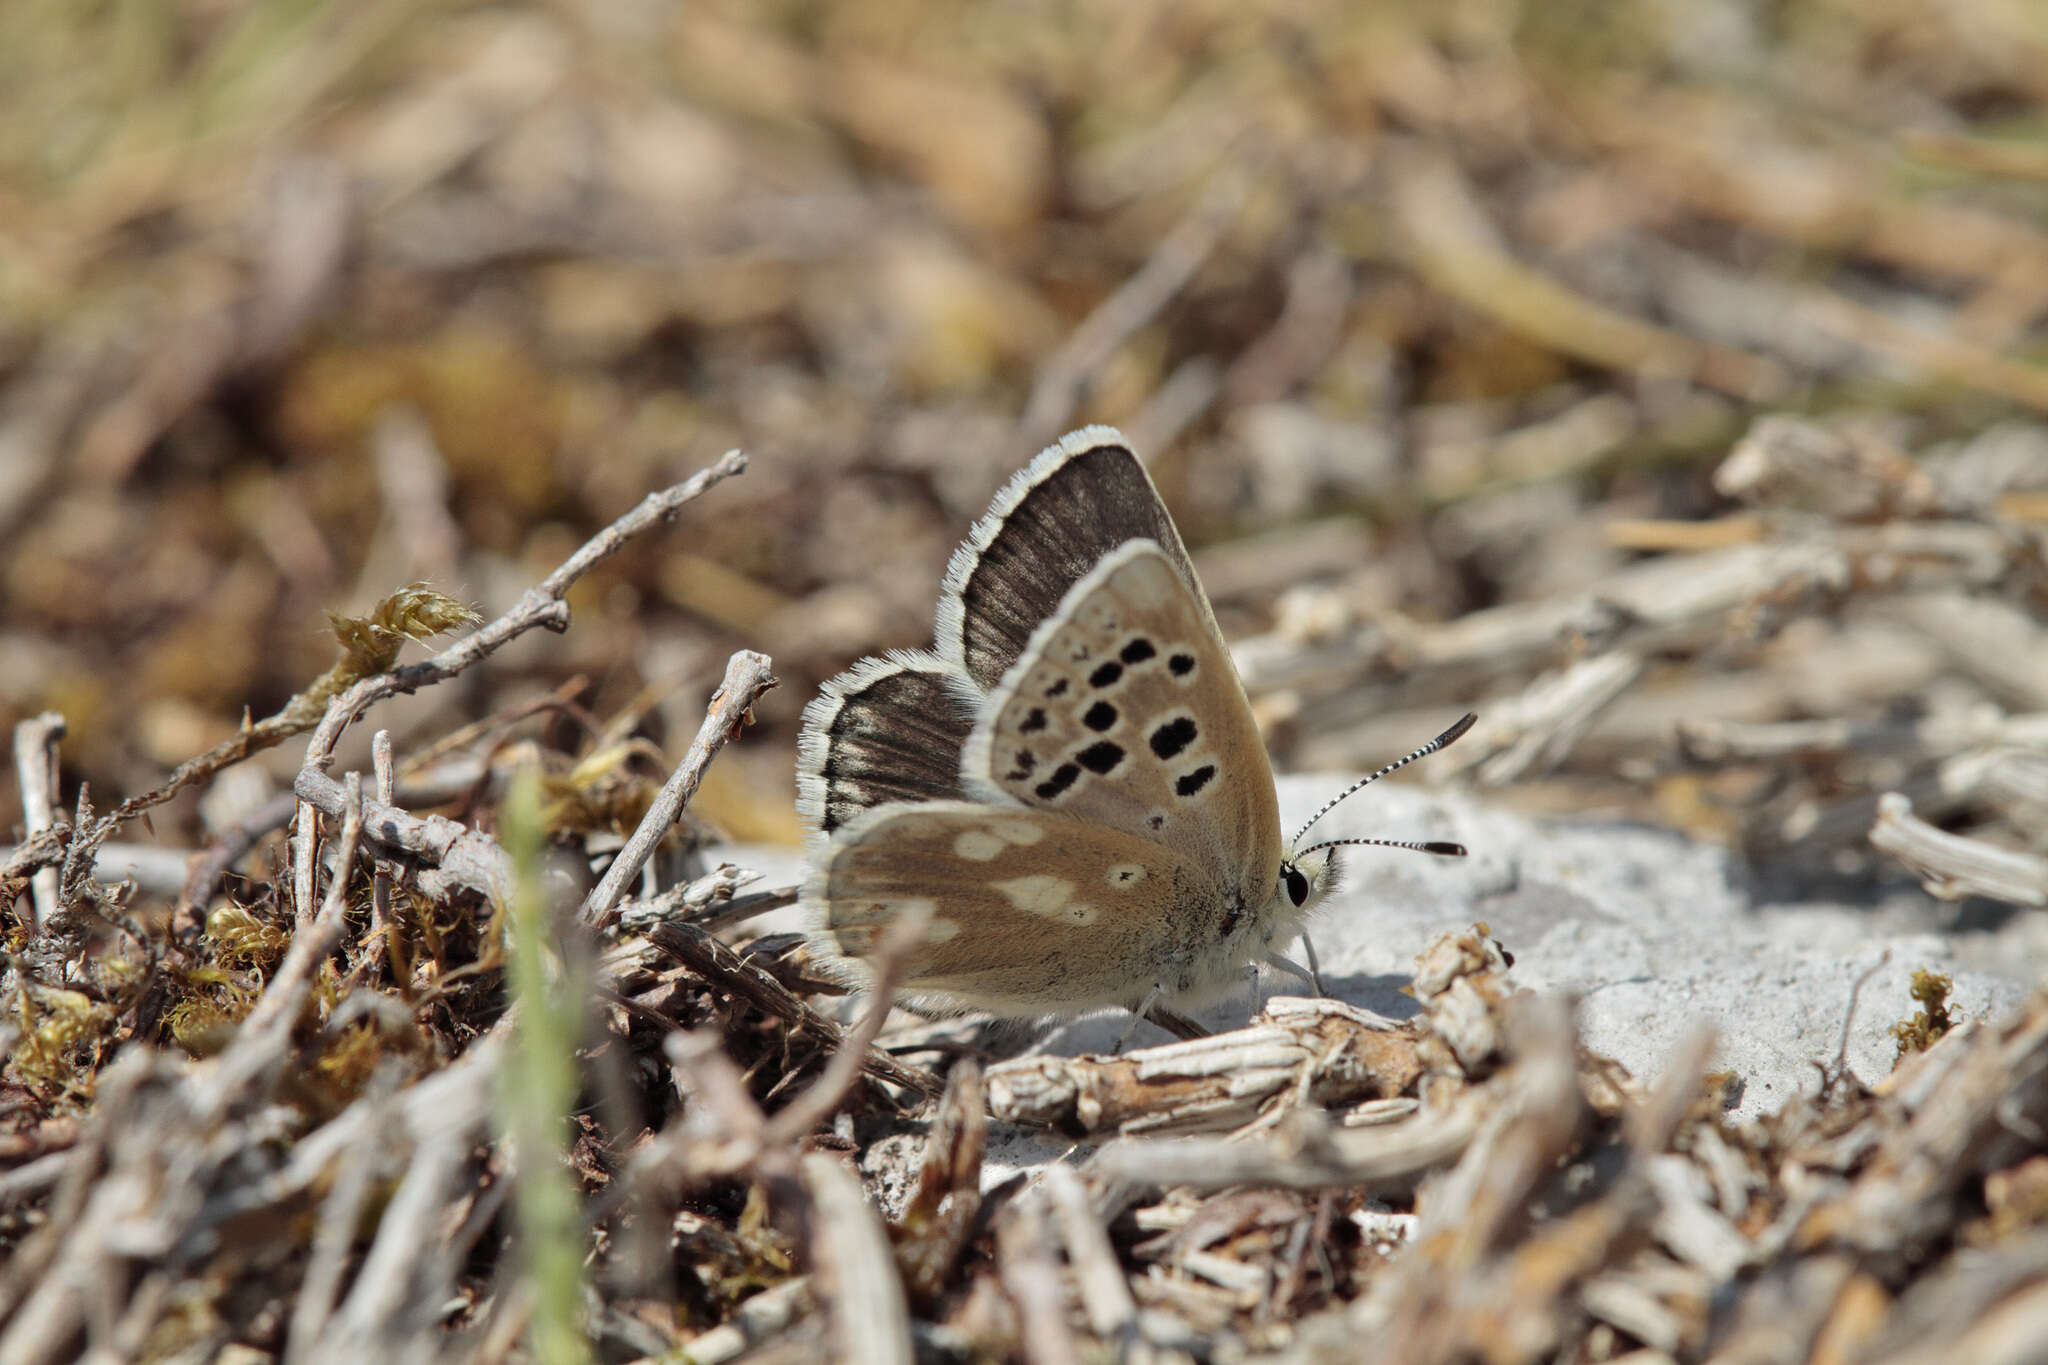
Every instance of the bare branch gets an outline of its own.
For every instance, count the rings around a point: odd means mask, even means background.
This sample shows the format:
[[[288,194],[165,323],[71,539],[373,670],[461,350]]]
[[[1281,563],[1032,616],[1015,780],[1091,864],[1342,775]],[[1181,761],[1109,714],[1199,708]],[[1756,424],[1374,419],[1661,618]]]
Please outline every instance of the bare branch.
[[[997,1265],[1003,1289],[1015,1306],[1019,1320],[1023,1359],[1030,1365],[1079,1365],[1081,1357],[1066,1319],[1065,1303],[1042,1200],[1026,1197],[1009,1206],[996,1222]]]
[[[50,710],[19,722],[14,731],[14,758],[22,803],[25,834],[30,841],[55,828],[58,773],[57,747],[67,731],[63,715]],[[61,909],[59,899],[60,877],[55,867],[44,866],[30,877],[35,930],[41,931]]]
[[[361,681],[333,699],[307,746],[305,765],[325,771],[342,731],[374,703],[393,695],[412,692],[460,674],[512,640],[540,625],[559,632],[568,626],[567,590],[585,573],[623,548],[631,539],[658,524],[672,520],[682,507],[725,479],[744,471],[748,458],[739,450],[730,450],[716,462],[684,482],[648,495],[640,504],[595,535],[537,585],[527,591],[510,610],[432,658]]]
[[[1968,895],[1980,895],[2012,903],[2036,907],[2048,905],[2048,860],[1940,830],[1913,815],[1912,802],[1902,793],[1890,792],[1878,799],[1878,817],[1869,834],[1871,845],[1892,855],[1920,874],[1929,893],[1941,899],[1959,899]]]
[[[678,821],[716,753],[739,734],[755,701],[778,682],[765,655],[743,649],[731,656],[723,682],[713,694],[700,731],[627,842],[578,912],[581,921],[602,928],[616,920],[616,906],[659,842]]]
[[[367,799],[363,804],[363,835],[387,856],[428,864],[418,879],[421,891],[439,899],[466,889],[501,904],[512,886],[513,872],[509,856],[495,840],[444,816],[420,816]],[[295,792],[315,810],[332,817],[341,817],[347,805],[343,784],[311,768],[301,768],[295,779]]]
[[[814,1152],[802,1158],[801,1173],[814,1205],[810,1228],[819,1273],[815,1282],[833,1321],[842,1360],[909,1365],[915,1356],[908,1311],[893,1251],[879,1216],[867,1199],[860,1182],[836,1156]]]
[[[692,925],[664,924],[649,930],[649,940],[699,974],[715,988],[728,991],[761,1010],[794,1025],[820,1045],[835,1050],[846,1043],[846,1030],[817,1012],[768,973],[744,959],[712,935]],[[935,1097],[943,1091],[942,1083],[930,1074],[904,1065],[872,1046],[864,1051],[864,1070],[876,1078],[928,1097]]]

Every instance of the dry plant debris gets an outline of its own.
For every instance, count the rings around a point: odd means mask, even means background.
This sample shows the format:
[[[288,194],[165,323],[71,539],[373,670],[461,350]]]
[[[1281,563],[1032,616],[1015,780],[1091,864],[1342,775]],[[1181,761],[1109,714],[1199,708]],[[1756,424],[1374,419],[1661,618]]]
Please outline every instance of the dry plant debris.
[[[1386,1022],[1330,1001],[1274,1000],[1250,1028],[1111,1058],[983,1059],[970,1021],[843,1023],[786,938],[745,928],[791,894],[705,852],[713,831],[786,838],[795,716],[818,680],[876,646],[922,642],[933,584],[958,528],[1042,439],[1090,417],[1117,421],[1156,462],[1282,768],[1354,768],[1405,748],[1451,698],[1484,718],[1436,773],[1558,814],[1644,817],[1739,847],[1762,877],[2034,908],[2048,900],[2048,157],[2048,33],[2033,5],[1351,3],[1005,6],[213,4],[0,8],[0,705],[15,781],[0,784],[0,1359],[78,1359],[1184,1359],[2013,1361],[2048,1352],[2043,1002],[2007,1019],[1955,1019],[1931,973],[1874,1094],[1843,1078],[1753,1127],[1726,1124],[1701,1049],[1673,1060],[1648,1092],[1576,1045],[1566,1004],[1525,997],[1485,931],[1440,938],[1418,966],[1416,1020]],[[989,1122],[1037,1123],[1097,1150],[1016,1185],[981,1186]],[[538,816],[515,815],[517,774],[538,775]],[[401,643],[458,638],[413,664]]]

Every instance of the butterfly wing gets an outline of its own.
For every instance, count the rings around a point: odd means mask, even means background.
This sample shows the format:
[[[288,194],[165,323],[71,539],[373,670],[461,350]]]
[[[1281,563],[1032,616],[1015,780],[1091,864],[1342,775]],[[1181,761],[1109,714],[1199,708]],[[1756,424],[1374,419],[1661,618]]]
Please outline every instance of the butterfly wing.
[[[1082,575],[1034,634],[982,709],[962,757],[969,790],[985,799],[1006,799],[1159,843],[1202,870],[1208,883],[1234,897],[1238,910],[1263,906],[1274,893],[1281,854],[1281,832],[1271,767],[1233,664],[1202,599],[1177,570],[1173,555],[1151,541],[1121,545]]]
[[[924,942],[907,960],[902,988],[910,998],[932,1006],[985,1008],[1000,1014],[1033,1016],[1138,1002],[1157,984],[1171,993],[1210,990],[1232,979],[1237,958],[1224,951],[1223,897],[1199,867],[1167,847],[1120,831],[1041,811],[969,802],[935,802],[871,810],[840,830],[827,859],[807,879],[802,895],[818,931],[813,944],[856,986],[869,979],[864,964],[896,917],[923,908],[931,914]]]
[[[1074,585],[1120,545],[1143,538],[1158,545],[1193,592],[1203,618],[1212,619],[1174,524],[1144,468],[1115,429],[1093,425],[1070,434],[1038,456],[1007,483],[949,562],[937,610],[937,651],[986,690],[993,690],[1016,662],[1040,624],[1055,613]]]
[[[918,651],[867,659],[827,682],[803,713],[797,769],[799,817],[820,849],[835,831],[870,809],[889,802],[962,800],[968,796],[962,785],[960,760],[980,694],[958,669],[930,653]]]

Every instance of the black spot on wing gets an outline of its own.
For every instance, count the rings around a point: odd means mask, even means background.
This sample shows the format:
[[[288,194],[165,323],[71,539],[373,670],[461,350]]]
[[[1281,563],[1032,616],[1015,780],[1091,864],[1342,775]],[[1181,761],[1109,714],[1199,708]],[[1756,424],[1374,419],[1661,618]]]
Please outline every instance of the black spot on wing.
[[[1013,756],[1013,768],[1005,777],[1005,781],[1018,782],[1027,780],[1035,770],[1037,762],[1035,753],[1028,749],[1018,749]]]
[[[1181,753],[1198,738],[1198,727],[1191,717],[1181,716],[1156,728],[1149,737],[1149,744],[1156,756],[1162,760],[1169,760]]]
[[[1108,702],[1098,700],[1083,715],[1083,723],[1089,728],[1098,732],[1107,731],[1115,725],[1119,714],[1117,708]]]
[[[1125,645],[1118,657],[1127,665],[1135,665],[1154,658],[1158,652],[1149,640],[1138,636]]]
[[[1033,707],[1018,727],[1020,733],[1032,733],[1044,729],[1048,723],[1046,711],[1040,707]]]
[[[1182,797],[1192,797],[1205,787],[1214,777],[1217,770],[1213,764],[1205,764],[1178,779],[1175,784],[1175,792]]]
[[[1089,684],[1098,689],[1109,687],[1120,679],[1124,671],[1123,665],[1114,661],[1109,661],[1098,666],[1089,676]]]
[[[1169,657],[1168,666],[1170,671],[1177,678],[1185,677],[1195,670],[1197,662],[1194,656],[1185,652],[1177,652]]]
[[[1125,758],[1126,752],[1123,747],[1111,741],[1102,740],[1079,752],[1075,758],[1082,766],[1099,775],[1106,775],[1115,769]]]
[[[1069,789],[1080,776],[1081,769],[1075,763],[1063,763],[1043,782],[1039,783],[1033,790],[1040,800],[1053,800]]]
[[[1065,694],[1069,687],[1069,680],[1063,677],[1058,679],[1046,689],[1044,694],[1047,699],[1055,699]]]

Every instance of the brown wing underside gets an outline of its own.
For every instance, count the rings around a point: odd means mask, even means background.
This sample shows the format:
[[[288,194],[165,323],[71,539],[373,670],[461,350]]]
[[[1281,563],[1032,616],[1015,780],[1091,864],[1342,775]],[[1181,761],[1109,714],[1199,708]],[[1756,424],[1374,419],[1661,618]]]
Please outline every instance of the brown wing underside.
[[[1198,868],[1150,841],[1043,812],[969,803],[933,803],[874,812],[842,832],[830,861],[805,888],[827,950],[855,960],[871,955],[889,924],[919,907],[932,915],[925,942],[910,959],[903,987],[912,998],[1033,1016],[1139,1001],[1158,984],[1173,992],[1194,984],[1189,965],[1222,936],[1223,899]]]

